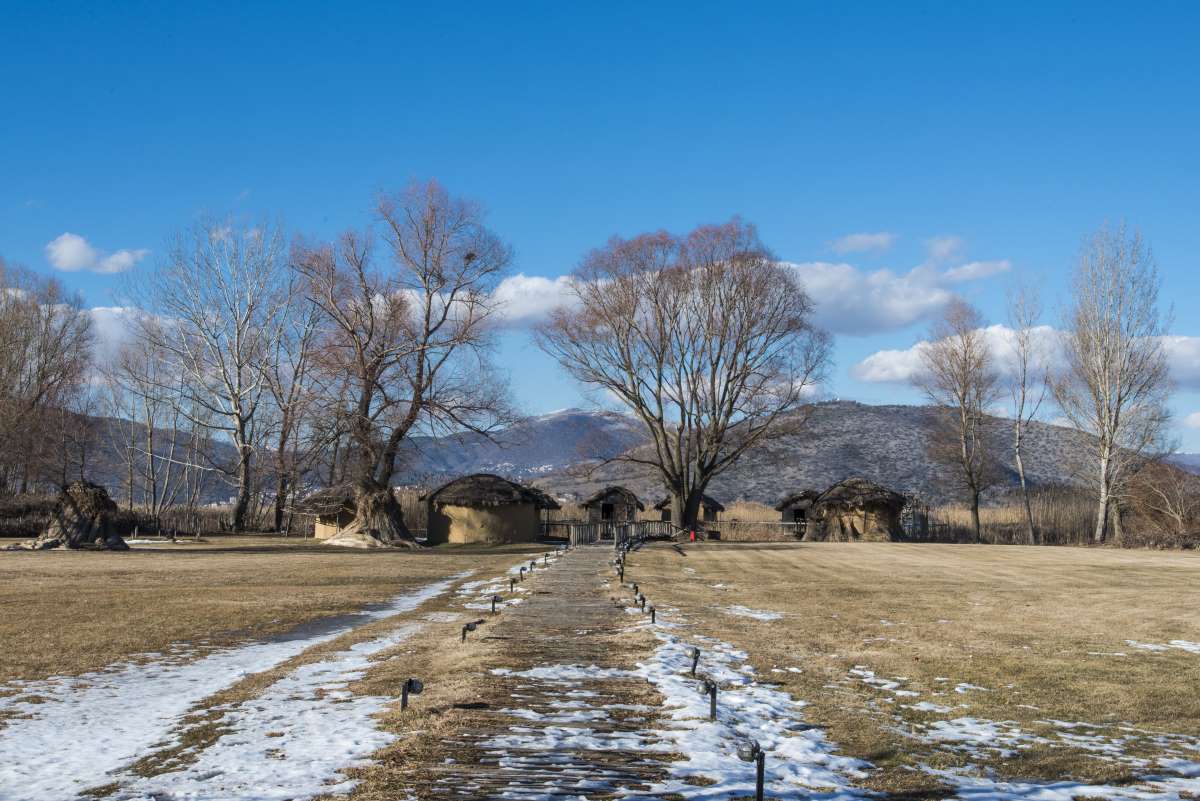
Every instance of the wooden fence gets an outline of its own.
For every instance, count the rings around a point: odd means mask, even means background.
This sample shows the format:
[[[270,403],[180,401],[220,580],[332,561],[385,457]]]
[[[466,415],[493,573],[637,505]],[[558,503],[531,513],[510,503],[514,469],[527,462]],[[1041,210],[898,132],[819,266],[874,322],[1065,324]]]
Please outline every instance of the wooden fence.
[[[542,523],[542,536],[550,538],[564,539],[574,546],[605,542],[620,542],[648,538],[673,536],[678,530],[669,521],[649,520],[620,522],[612,521],[588,522],[562,521],[548,521]]]

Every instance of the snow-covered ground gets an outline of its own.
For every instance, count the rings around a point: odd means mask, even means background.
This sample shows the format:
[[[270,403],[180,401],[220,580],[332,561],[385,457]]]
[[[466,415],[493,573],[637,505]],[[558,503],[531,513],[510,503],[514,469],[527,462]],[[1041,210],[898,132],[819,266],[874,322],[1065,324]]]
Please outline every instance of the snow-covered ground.
[[[182,718],[201,701],[249,676],[275,668],[312,647],[330,641],[362,625],[410,611],[444,592],[468,574],[461,574],[404,594],[311,636],[285,637],[202,653],[190,646],[179,646],[169,653],[111,666],[105,670],[73,677],[57,677],[37,682],[13,682],[0,689],[17,692],[0,699],[0,713],[12,715],[0,729],[0,801],[67,801],[87,789],[108,784],[133,762],[174,741]],[[370,651],[371,643],[333,657],[331,661],[304,666],[270,689],[283,692],[289,680],[298,687],[324,676],[335,690],[342,687]],[[267,705],[226,711],[232,722],[246,726],[246,744],[230,740],[223,749],[248,753],[278,708]],[[330,720],[325,710],[291,708],[320,726]],[[367,721],[375,700],[367,700],[360,709]],[[264,765],[263,779],[269,782],[275,767]],[[257,795],[237,796],[227,789],[222,798],[265,797]]]
[[[768,682],[761,682],[748,662],[748,654],[723,641],[687,632],[672,610],[659,610],[661,624],[652,631],[660,642],[651,659],[640,665],[636,673],[652,683],[663,697],[664,727],[656,733],[672,746],[669,750],[686,755],[684,760],[670,764],[670,779],[652,788],[651,793],[714,801],[754,795],[756,765],[739,758],[738,748],[756,740],[765,755],[765,793],[777,799],[860,799],[868,795],[854,787],[853,781],[864,776],[868,763],[838,754],[822,730],[803,721],[803,704]],[[710,697],[702,691],[701,680],[690,675],[694,647],[702,651],[697,676],[718,683],[717,720],[709,720]]]

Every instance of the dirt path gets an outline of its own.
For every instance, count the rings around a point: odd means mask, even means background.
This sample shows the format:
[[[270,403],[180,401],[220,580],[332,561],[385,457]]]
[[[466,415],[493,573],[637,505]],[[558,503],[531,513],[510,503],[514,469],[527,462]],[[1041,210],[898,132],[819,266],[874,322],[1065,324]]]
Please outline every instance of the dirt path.
[[[498,647],[498,664],[490,670],[478,700],[458,707],[470,711],[421,763],[406,770],[406,784],[421,798],[576,798],[584,794],[591,799],[640,791],[664,777],[671,748],[650,731],[661,699],[644,679],[627,674],[635,657],[644,655],[646,643],[626,626],[629,618],[609,581],[612,549],[596,546],[574,550],[538,575],[528,602],[509,609],[474,635]]]

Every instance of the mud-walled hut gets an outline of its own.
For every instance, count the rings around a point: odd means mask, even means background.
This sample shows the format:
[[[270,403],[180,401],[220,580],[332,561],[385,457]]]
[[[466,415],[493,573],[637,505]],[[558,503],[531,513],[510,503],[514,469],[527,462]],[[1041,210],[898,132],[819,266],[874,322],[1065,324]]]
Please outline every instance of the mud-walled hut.
[[[427,544],[496,544],[537,541],[540,533],[540,514],[542,509],[556,508],[557,504],[545,492],[524,486],[495,475],[480,473],[456,479],[423,496],[428,512]]]
[[[863,478],[849,478],[831,487],[817,497],[813,505],[804,537],[804,541],[831,541],[838,542],[869,541],[882,542],[899,540],[904,537],[900,519],[905,500],[902,495]]]

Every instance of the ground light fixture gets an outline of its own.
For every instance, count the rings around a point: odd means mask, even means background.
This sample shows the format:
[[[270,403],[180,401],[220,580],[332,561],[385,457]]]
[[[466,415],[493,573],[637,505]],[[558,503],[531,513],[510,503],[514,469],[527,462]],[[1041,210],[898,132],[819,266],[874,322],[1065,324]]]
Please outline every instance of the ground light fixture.
[[[710,704],[710,721],[717,721],[717,702],[718,686],[717,682],[709,678],[705,678],[699,688],[700,694],[709,694]]]
[[[423,683],[417,678],[410,677],[403,682],[401,693],[401,710],[407,710],[409,695],[420,695],[423,691]]]
[[[755,797],[756,801],[763,801],[764,797],[765,762],[765,753],[756,740],[750,739],[738,745],[737,750],[738,757],[744,762],[756,762],[756,792]]]

